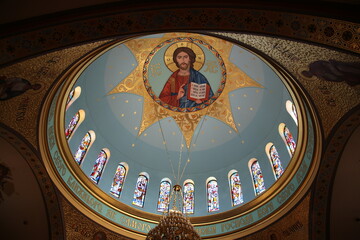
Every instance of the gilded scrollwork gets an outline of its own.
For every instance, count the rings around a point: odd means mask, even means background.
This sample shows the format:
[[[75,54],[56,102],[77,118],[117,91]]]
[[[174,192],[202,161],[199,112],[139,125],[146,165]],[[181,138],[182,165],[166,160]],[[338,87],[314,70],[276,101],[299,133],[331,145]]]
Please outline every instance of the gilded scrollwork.
[[[108,94],[128,93],[138,95],[144,97],[143,113],[138,132],[138,136],[142,135],[146,129],[161,120],[169,117],[173,118],[178,125],[186,141],[186,146],[189,148],[196,129],[201,119],[207,116],[212,117],[229,126],[235,131],[237,130],[232,113],[229,97],[229,93],[239,88],[250,87],[255,87],[262,88],[261,84],[252,79],[229,59],[233,46],[231,42],[209,36],[187,33],[168,33],[158,38],[140,39],[134,39],[130,40],[125,43],[126,47],[130,50],[136,60],[137,64],[130,74],[118,83]],[[193,42],[187,44],[185,39],[206,44],[209,49],[218,50],[215,55],[221,60],[222,70],[218,66],[215,60],[205,61],[204,66],[204,71],[214,73],[222,71],[223,79],[221,90],[215,92],[216,98],[207,106],[200,108],[193,112],[179,110],[173,111],[174,108],[164,106],[158,98],[153,93],[145,75],[149,74],[154,77],[160,76],[162,72],[160,68],[160,63],[149,64],[149,55],[153,56],[157,51],[170,42],[180,41],[178,44],[195,45]],[[172,61],[169,57],[165,57],[165,61]],[[200,61],[203,61],[206,56],[202,56]],[[148,68],[144,67],[148,64]],[[150,88],[151,92],[147,92]]]

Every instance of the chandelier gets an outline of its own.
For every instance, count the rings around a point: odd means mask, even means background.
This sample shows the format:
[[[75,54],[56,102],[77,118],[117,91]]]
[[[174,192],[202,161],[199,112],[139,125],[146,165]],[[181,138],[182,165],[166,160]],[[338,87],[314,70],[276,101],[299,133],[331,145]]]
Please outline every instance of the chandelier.
[[[145,240],[199,240],[201,239],[199,235],[195,230],[190,221],[182,211],[181,212],[183,200],[182,193],[180,185],[175,185],[170,196],[170,201],[172,200],[173,202],[171,210],[164,214],[161,218],[158,225],[154,228],[150,230]]]

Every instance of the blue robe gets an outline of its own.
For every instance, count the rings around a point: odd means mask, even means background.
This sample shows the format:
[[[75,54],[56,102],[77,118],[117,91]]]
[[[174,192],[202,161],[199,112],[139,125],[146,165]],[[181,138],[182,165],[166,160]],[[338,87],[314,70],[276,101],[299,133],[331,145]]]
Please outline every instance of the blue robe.
[[[206,83],[210,88],[209,95],[208,99],[209,99],[214,95],[210,85],[208,81],[204,75],[198,71],[193,69],[194,68],[190,68],[190,74],[189,83],[193,82],[200,84]],[[190,84],[188,84],[183,87],[185,92],[184,96],[183,97],[179,99],[179,107],[182,108],[188,108],[195,107],[202,104],[203,103],[198,104],[194,101],[190,100],[187,98],[188,94],[187,92],[188,86]]]

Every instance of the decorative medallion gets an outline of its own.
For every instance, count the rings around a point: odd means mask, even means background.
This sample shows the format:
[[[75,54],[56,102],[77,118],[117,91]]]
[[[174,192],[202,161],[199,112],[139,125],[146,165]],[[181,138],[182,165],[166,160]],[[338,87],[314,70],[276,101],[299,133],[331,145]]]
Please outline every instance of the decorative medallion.
[[[154,35],[154,37],[132,39],[125,42],[126,47],[130,49],[137,62],[137,67],[124,79],[119,82],[108,94],[127,93],[135,94],[144,97],[144,102],[142,120],[138,132],[139,137],[149,127],[162,119],[170,117],[174,119],[182,132],[186,142],[186,146],[189,148],[193,138],[195,130],[201,120],[206,116],[212,117],[226,124],[237,132],[237,128],[233,118],[229,98],[229,93],[239,88],[250,87],[263,88],[260,84],[253,80],[230,60],[231,51],[234,44],[225,40],[209,36],[190,33],[168,33],[160,36]],[[192,52],[194,56],[193,67],[189,66],[187,78],[178,77],[180,70],[174,61],[176,49],[184,51]],[[199,88],[203,84],[204,97],[197,103],[187,90],[189,81],[194,82],[194,86]],[[187,94],[176,100],[182,85],[185,93]],[[185,82],[180,84],[181,80]]]

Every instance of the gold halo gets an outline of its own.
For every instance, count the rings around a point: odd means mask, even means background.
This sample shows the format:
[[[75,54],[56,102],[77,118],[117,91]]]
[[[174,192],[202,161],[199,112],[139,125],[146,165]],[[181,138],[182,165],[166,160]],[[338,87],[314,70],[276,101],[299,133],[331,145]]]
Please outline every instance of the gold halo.
[[[175,50],[176,49],[180,47],[187,47],[193,50],[196,55],[196,58],[194,64],[194,69],[198,71],[203,67],[205,60],[205,55],[202,49],[196,44],[189,42],[181,41],[183,42],[177,42],[169,46],[165,52],[164,56],[164,60],[165,64],[168,68],[170,71],[175,72],[178,68],[174,62],[173,61],[173,54]]]

